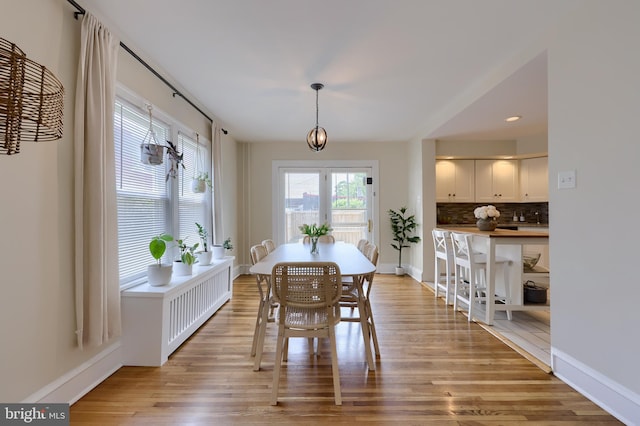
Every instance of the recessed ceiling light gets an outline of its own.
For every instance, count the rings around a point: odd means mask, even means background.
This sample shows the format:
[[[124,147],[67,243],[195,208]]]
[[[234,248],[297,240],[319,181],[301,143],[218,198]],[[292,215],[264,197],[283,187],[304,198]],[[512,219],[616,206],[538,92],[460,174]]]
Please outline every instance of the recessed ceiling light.
[[[518,120],[522,118],[521,116],[510,116],[505,119],[506,122],[513,122]]]

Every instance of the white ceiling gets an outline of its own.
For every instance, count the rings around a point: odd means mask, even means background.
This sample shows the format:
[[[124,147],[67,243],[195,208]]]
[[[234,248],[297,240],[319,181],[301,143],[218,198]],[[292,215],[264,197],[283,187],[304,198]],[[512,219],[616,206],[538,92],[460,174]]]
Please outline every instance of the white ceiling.
[[[76,0],[100,19],[129,47],[185,91],[192,100],[217,117],[237,141],[303,141],[315,122],[315,94],[309,84],[320,81],[326,87],[319,92],[319,122],[327,131],[330,144],[353,141],[382,142],[405,141],[416,137],[473,140],[511,139],[546,132],[547,110],[546,55],[539,41],[554,24],[578,4],[577,0],[160,0]],[[499,82],[496,77],[520,61],[515,73]],[[515,114],[524,116],[514,124],[504,123],[504,117]]]

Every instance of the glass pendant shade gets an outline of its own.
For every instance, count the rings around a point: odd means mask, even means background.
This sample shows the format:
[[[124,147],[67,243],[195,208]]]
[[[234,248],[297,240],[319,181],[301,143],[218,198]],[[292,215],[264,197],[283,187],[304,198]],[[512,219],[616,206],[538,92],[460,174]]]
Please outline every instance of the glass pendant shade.
[[[327,134],[324,128],[318,126],[318,120],[318,91],[324,87],[324,85],[320,83],[313,83],[310,87],[316,91],[316,126],[310,130],[307,136],[307,143],[309,147],[312,151],[319,151],[323,150],[326,145],[327,141]]]
[[[314,151],[321,151],[325,146],[327,142],[327,134],[324,128],[316,126],[310,130],[307,136],[307,142],[310,149]]]

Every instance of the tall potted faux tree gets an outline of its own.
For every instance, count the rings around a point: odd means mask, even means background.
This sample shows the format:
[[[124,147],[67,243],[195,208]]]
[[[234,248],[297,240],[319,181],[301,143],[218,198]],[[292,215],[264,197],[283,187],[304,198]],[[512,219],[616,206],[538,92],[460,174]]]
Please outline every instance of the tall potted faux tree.
[[[398,251],[399,258],[398,261],[398,265],[395,269],[396,275],[404,275],[404,269],[402,266],[402,249],[410,247],[409,243],[416,243],[420,241],[420,236],[412,236],[418,225],[416,222],[414,215],[406,216],[407,207],[401,207],[398,212],[392,209],[388,211],[390,219],[394,242],[390,245]]]
[[[167,265],[163,265],[161,260],[167,248],[167,242],[173,241],[173,236],[163,233],[153,237],[149,245],[149,250],[152,256],[156,260],[156,264],[149,265],[147,268],[148,283],[153,286],[159,286],[168,284],[170,282],[172,274],[172,264]]]

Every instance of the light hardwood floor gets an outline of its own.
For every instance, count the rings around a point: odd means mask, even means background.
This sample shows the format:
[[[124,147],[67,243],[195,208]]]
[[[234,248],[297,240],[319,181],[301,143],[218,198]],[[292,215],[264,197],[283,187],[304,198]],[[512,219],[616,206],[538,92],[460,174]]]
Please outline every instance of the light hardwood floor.
[[[512,314],[512,320],[507,320],[505,312],[498,312],[495,317],[493,326],[482,326],[488,331],[492,333],[498,338],[546,371],[551,372],[551,345],[550,322],[550,313],[542,311],[519,312],[515,311]]]
[[[331,425],[363,424],[372,425],[515,425],[527,422],[538,425],[617,425],[621,423],[551,374],[546,373],[460,313],[455,313],[421,284],[408,277],[375,275],[372,302],[381,350],[376,372],[368,372],[358,323],[341,323],[337,328],[338,348],[343,406],[334,406],[330,357],[326,342],[320,344],[320,357],[310,355],[306,339],[295,339],[290,343],[289,362],[283,365],[278,406],[269,405],[275,347],[275,328],[270,323],[261,371],[253,372],[250,352],[257,305],[257,292],[253,276],[243,276],[235,281],[233,298],[159,368],[123,367],[71,407],[71,424],[116,425],[260,425],[268,424]]]

